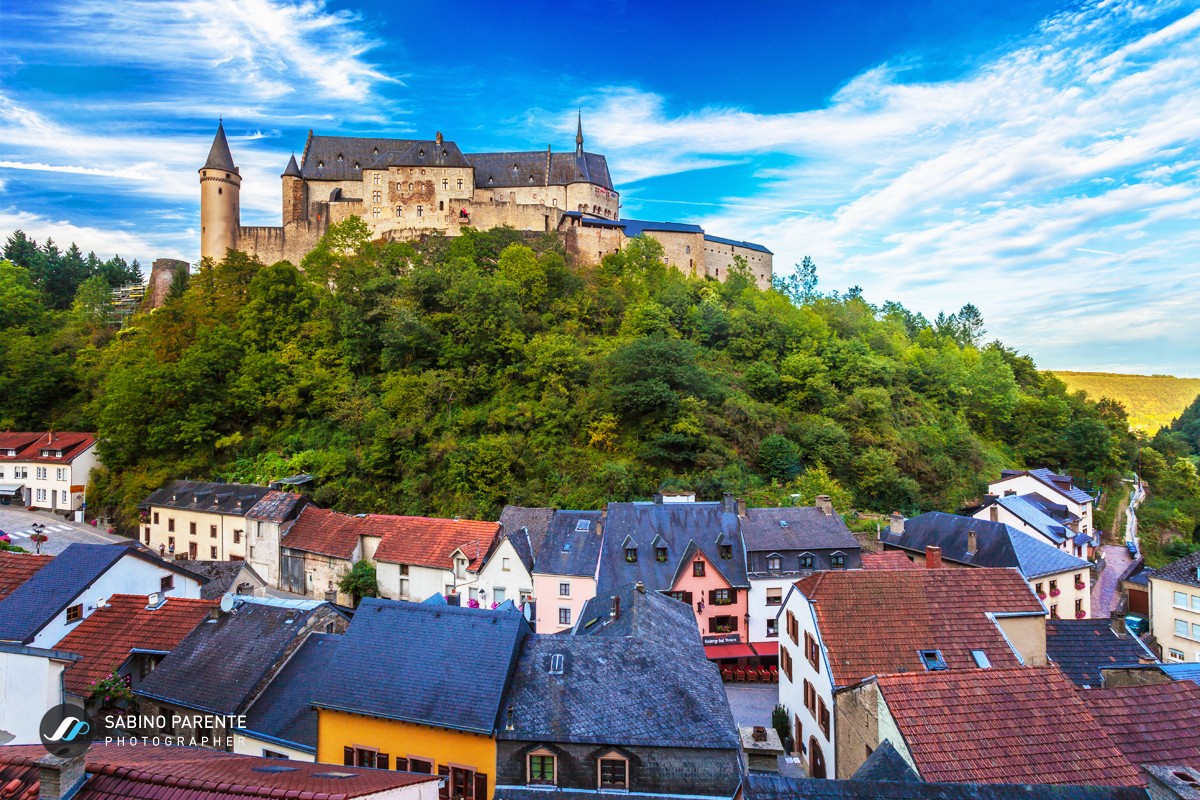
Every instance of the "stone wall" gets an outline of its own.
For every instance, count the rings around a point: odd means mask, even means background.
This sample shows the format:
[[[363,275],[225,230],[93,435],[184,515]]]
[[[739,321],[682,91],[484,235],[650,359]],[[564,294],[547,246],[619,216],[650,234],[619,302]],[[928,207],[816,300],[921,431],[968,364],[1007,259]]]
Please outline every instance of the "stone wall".
[[[876,684],[866,683],[853,690],[834,695],[835,717],[837,734],[835,743],[836,767],[838,779],[849,779],[879,745],[878,692]]]
[[[645,230],[644,234],[660,242],[664,249],[663,258],[667,264],[674,267],[689,277],[706,278],[704,249],[705,241],[702,233]]]
[[[577,265],[592,265],[599,264],[604,255],[619,252],[624,246],[626,240],[622,231],[616,228],[602,227],[592,227],[575,224],[562,226],[561,232],[568,253],[573,256]]]
[[[190,264],[184,261],[164,258],[154,260],[142,303],[142,308],[147,310],[161,307],[165,301],[166,296],[177,272],[181,270],[187,273],[190,269]]]
[[[705,239],[704,244],[704,255],[705,273],[721,281],[725,281],[734,262],[734,258],[739,255],[746,259],[748,267],[753,274],[758,287],[765,290],[770,287],[773,273],[773,258],[772,254],[748,248],[730,245]]]
[[[238,229],[237,250],[256,257],[266,265],[286,260],[298,267],[304,256],[314,248],[329,227],[329,215],[326,209],[319,221],[311,218],[281,227],[243,226]],[[325,210],[329,204],[321,204]]]

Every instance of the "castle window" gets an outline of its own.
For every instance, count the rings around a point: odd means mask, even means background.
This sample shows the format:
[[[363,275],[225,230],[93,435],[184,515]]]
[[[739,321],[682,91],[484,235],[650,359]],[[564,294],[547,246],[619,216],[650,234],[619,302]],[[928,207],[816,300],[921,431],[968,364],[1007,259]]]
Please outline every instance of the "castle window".
[[[445,149],[443,149],[442,154],[443,157],[446,157],[448,155],[448,151]]]
[[[372,215],[373,219],[379,219],[381,211],[379,207],[375,207],[372,211]]]
[[[396,210],[395,214],[398,218],[403,216],[403,206],[396,206]]]
[[[381,180],[382,176],[378,173],[373,175],[373,185],[381,185]]]
[[[381,202],[381,191],[374,191],[372,196],[373,202],[377,203]]]
[[[359,170],[360,168],[360,166],[358,162],[355,162],[354,167],[355,170]]]
[[[443,178],[442,181],[442,189],[446,191],[449,187],[449,183],[448,179]]]
[[[319,160],[318,163],[318,168],[323,168],[323,160]]]
[[[556,207],[557,205],[557,200],[556,198],[552,200],[552,205]]]
[[[443,211],[444,209],[444,201],[439,201],[439,211]]]
[[[376,147],[374,148],[373,149],[373,154],[378,155],[378,148]]]
[[[528,180],[530,184],[533,184],[534,180],[533,176],[531,174]]]
[[[690,249],[690,245],[685,248],[686,253],[690,254],[691,250]]]
[[[342,154],[339,153],[337,157],[338,162],[340,163],[343,161],[343,157]]]
[[[489,185],[493,183],[493,179],[490,175],[489,177],[488,182]]]
[[[222,194],[222,188],[220,187],[218,187],[218,193],[219,195]]]
[[[517,164],[514,163],[513,168],[512,168],[514,173],[518,171],[518,167]]]
[[[414,185],[411,181],[408,185],[408,190],[411,191],[413,190],[414,186]]]
[[[418,204],[417,209],[417,216],[419,217],[423,217],[423,206]]]
[[[419,150],[418,155],[419,157],[423,158],[424,156],[424,152],[423,148]]]
[[[463,189],[463,178],[462,180],[461,178],[457,180],[457,187],[459,190]]]

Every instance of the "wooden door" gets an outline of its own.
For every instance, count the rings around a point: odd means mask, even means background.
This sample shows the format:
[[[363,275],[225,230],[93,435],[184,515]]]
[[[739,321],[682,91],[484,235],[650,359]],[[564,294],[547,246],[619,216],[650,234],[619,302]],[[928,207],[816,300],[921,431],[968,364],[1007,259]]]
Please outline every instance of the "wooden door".
[[[815,737],[810,737],[810,777],[817,779],[826,779],[826,767],[822,752],[818,743]]]

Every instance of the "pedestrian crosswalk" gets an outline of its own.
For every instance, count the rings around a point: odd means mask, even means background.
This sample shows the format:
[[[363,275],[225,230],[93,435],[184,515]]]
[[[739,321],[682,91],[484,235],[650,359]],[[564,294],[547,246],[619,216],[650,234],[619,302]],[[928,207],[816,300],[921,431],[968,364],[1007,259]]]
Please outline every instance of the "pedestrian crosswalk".
[[[31,528],[30,530],[18,531],[13,531],[9,533],[10,537],[15,538],[27,539],[31,537],[34,532]],[[47,525],[45,529],[47,531],[69,531],[73,530],[70,526],[62,525],[55,525],[53,526]]]

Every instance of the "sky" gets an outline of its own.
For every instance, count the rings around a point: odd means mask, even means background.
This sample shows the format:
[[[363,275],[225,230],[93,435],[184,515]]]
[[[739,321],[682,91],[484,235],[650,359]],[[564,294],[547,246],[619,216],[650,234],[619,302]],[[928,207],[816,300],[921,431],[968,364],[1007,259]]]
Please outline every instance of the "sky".
[[[931,317],[973,302],[983,313],[989,333],[1050,369],[1200,376],[1200,2],[1063,2],[950,0],[733,3],[626,0],[425,3],[300,0],[8,0],[0,10],[0,236],[14,231],[148,264],[159,256],[198,260],[199,169],[221,117],[242,175],[242,224],[280,225],[281,174],[291,153],[302,151],[307,133],[431,138],[438,130],[466,151],[572,149],[576,115],[582,113],[587,149],[607,156],[626,218],[696,222],[713,235],[762,243],[773,251],[776,274],[789,274],[805,255],[814,260],[824,292],[859,286],[870,303],[895,301]]]

